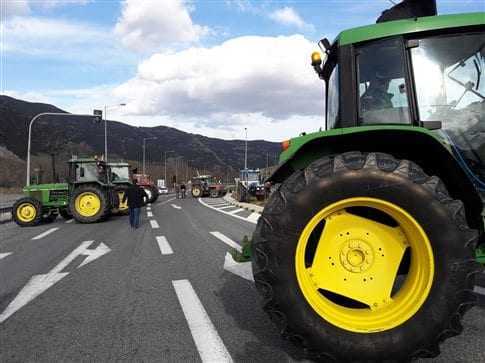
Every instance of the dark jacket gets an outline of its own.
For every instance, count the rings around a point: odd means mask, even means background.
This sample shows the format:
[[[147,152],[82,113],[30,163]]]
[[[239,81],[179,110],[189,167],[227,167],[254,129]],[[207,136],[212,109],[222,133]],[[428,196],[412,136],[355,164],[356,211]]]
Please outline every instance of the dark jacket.
[[[129,208],[140,208],[145,204],[144,202],[144,198],[148,199],[148,195],[146,193],[143,189],[136,185],[132,185],[126,190],[125,194],[123,198],[124,203],[127,199]]]

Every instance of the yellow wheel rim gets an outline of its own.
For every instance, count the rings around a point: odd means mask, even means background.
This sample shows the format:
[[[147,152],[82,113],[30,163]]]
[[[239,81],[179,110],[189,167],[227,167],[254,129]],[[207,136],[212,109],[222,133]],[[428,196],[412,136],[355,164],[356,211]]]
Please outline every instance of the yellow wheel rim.
[[[16,212],[18,220],[19,220],[26,223],[31,222],[36,218],[37,214],[37,213],[36,209],[34,205],[30,203],[23,203],[18,206]]]
[[[324,320],[344,330],[361,333],[373,333],[392,329],[404,323],[416,314],[426,300],[432,287],[434,272],[434,259],[431,244],[424,230],[413,217],[397,205],[378,199],[361,197],[346,199],[335,203],[318,212],[305,227],[298,241],[295,258],[295,266],[298,283],[307,302]],[[372,211],[392,218],[393,225],[368,215],[363,216],[362,211]],[[407,250],[410,256],[406,275],[397,275]]]
[[[95,193],[91,192],[83,192],[76,197],[75,204],[76,211],[82,216],[87,217],[91,217],[96,215],[100,211],[101,207],[101,201],[99,197]]]
[[[124,211],[128,209],[128,201],[123,202],[123,199],[125,195],[125,192],[123,191],[118,191],[119,204],[118,209],[120,211]]]

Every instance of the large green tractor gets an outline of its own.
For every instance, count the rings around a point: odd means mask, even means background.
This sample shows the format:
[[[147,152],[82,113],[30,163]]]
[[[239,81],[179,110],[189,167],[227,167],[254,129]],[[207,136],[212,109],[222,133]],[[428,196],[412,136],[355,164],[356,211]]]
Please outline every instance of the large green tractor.
[[[71,159],[69,163],[69,178],[68,183],[46,184],[29,185],[22,190],[26,196],[15,202],[12,211],[13,220],[20,226],[34,226],[44,221],[51,222],[60,214],[66,219],[72,218],[81,223],[93,223],[107,218],[112,207],[115,203],[112,184],[109,182],[108,169],[104,161],[93,159]]]
[[[327,39],[320,42],[325,53],[324,62],[318,53],[312,54],[312,65],[326,86],[326,131],[304,134],[285,142],[279,167],[269,180],[278,186],[268,201],[253,237],[252,260],[255,283],[264,300],[264,307],[284,337],[298,344],[312,359],[320,361],[405,361],[420,357],[436,357],[440,351],[439,344],[462,332],[461,317],[478,300],[473,291],[475,277],[483,268],[477,261],[484,263],[485,175],[485,13],[429,16],[387,21],[341,32],[332,45]]]

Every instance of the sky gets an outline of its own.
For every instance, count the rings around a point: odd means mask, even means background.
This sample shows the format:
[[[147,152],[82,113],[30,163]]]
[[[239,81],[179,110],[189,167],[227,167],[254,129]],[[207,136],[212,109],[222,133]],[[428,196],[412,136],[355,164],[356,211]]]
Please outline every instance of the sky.
[[[188,132],[226,139],[242,139],[247,127],[248,138],[281,141],[301,133],[317,130],[324,125],[323,85],[309,64],[311,52],[318,49],[316,45],[319,39],[326,37],[332,40],[341,30],[373,23],[383,10],[392,5],[390,0],[296,0],[290,1],[244,0],[0,0],[0,92],[26,101],[51,103],[71,113],[91,113],[95,108],[108,110],[108,119],[115,119],[136,126],[170,126]],[[485,0],[437,0],[439,14],[485,11]]]

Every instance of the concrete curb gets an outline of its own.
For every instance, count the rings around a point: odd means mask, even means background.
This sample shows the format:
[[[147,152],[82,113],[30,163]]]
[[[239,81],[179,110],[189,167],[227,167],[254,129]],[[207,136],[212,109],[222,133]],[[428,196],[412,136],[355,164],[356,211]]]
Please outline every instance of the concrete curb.
[[[245,203],[239,202],[232,198],[232,194],[228,193],[223,198],[224,200],[233,205],[239,207],[237,208],[242,208],[253,212],[261,214],[264,208],[250,203]]]

